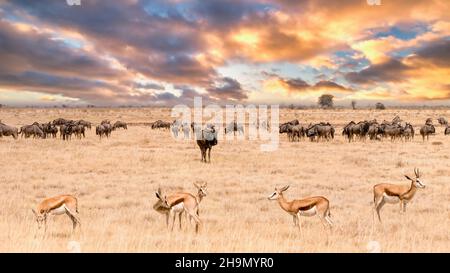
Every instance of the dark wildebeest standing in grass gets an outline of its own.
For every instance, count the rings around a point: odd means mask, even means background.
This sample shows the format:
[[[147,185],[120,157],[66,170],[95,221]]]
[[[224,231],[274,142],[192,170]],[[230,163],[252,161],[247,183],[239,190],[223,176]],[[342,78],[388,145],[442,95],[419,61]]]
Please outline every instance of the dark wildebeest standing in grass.
[[[450,135],[450,126],[448,125],[447,125],[444,132],[445,135]]]
[[[217,136],[217,132],[214,125],[208,125],[206,129],[200,130],[196,130],[196,134],[197,144],[199,147],[201,151],[202,158],[201,162],[211,162],[210,156],[212,147],[218,144]],[[208,161],[207,158],[207,151],[208,153]]]
[[[77,125],[81,125],[90,130],[92,125],[92,123],[84,120],[79,120],[74,123]]]
[[[443,126],[447,126],[448,124],[448,122],[446,118],[442,117],[438,118],[438,120],[439,124]]]
[[[368,121],[363,121],[356,123],[352,121],[344,127],[342,134],[343,136],[347,137],[349,142],[354,141],[355,141],[355,137],[358,136],[360,140],[365,139],[366,136],[368,132],[369,128],[370,125]]]
[[[306,136],[312,141],[317,141],[317,143],[320,139],[324,139],[328,141],[331,139],[334,139],[334,135],[335,131],[334,127],[329,123],[322,122],[314,125],[311,124],[306,131]]]
[[[59,118],[57,120],[56,118],[53,122],[52,121],[53,125],[61,126],[69,122],[70,121],[63,118]]]
[[[104,136],[108,137],[109,135],[107,134],[107,130],[104,125],[103,127],[103,125],[101,125],[101,124],[96,127],[96,135],[98,135],[100,139]]]
[[[45,135],[43,131],[37,124],[34,124],[30,125],[22,126],[19,133],[26,138],[28,138],[31,136],[33,136],[33,138],[45,138]]]
[[[114,124],[113,128],[115,129],[122,128],[127,130],[127,123],[126,123],[122,121],[118,121]]]
[[[0,137],[5,136],[11,136],[15,139],[17,139],[19,134],[18,129],[14,127],[10,126],[7,125],[1,122],[0,123]]]
[[[171,123],[169,122],[165,122],[161,120],[158,120],[154,122],[151,126],[152,129],[170,129],[171,125]]]
[[[47,122],[49,123],[43,125],[43,131],[45,135],[45,138],[52,136],[54,138],[58,137],[57,136],[58,130],[56,126],[50,122]]]
[[[429,124],[429,123],[421,127],[420,132],[421,136],[422,134],[423,141],[425,141],[425,136],[428,141],[429,139],[429,135],[435,134],[435,128],[433,124]]]
[[[75,124],[73,121],[70,121],[60,126],[60,138],[61,136],[63,140],[67,140],[67,141],[71,139],[71,137],[75,130],[76,125]]]
[[[405,127],[403,129],[403,136],[405,137],[405,141],[409,141],[414,139],[415,133],[413,126],[409,123],[406,123]]]

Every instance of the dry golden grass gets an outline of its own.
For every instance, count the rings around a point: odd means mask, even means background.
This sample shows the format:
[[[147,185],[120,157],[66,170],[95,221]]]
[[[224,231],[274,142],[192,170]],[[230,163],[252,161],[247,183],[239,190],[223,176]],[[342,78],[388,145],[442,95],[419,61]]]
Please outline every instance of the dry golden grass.
[[[428,117],[450,116],[450,110],[388,110],[384,111],[352,110],[282,110],[281,121],[297,118],[305,122],[329,121],[337,125],[338,136],[334,141],[325,143],[289,143],[284,134],[277,152],[260,152],[259,142],[241,141],[220,142],[212,151],[212,164],[201,164],[199,150],[194,142],[174,141],[167,131],[152,130],[143,126],[131,126],[128,131],[114,131],[111,138],[100,141],[95,135],[95,128],[88,132],[86,139],[67,142],[57,139],[0,139],[0,204],[0,252],[65,252],[68,241],[79,240],[83,252],[365,252],[367,243],[372,240],[379,241],[384,252],[450,252],[450,217],[449,194],[450,161],[449,156],[450,138],[443,135],[443,128],[438,126],[436,135],[425,144],[417,135],[413,142],[368,142],[347,143],[340,134],[342,125],[350,121],[376,118],[390,120],[397,114],[417,127]],[[5,123],[17,126],[38,121],[42,122],[61,117],[76,119],[82,118],[97,123],[105,118],[130,122],[149,122],[158,119],[170,120],[170,109],[0,109],[0,119]],[[208,181],[209,194],[201,204],[200,216],[204,223],[200,235],[195,235],[192,227],[182,231],[167,231],[163,216],[151,209],[155,200],[154,191],[160,184],[167,193],[180,189],[194,192],[194,181]],[[288,199],[305,197],[311,195],[324,195],[330,199],[335,228],[331,231],[324,229],[317,218],[301,218],[303,229],[302,235],[292,224],[292,217],[283,211],[276,202],[267,200],[275,185],[291,184],[286,194]],[[408,183],[403,174],[412,174],[414,166],[420,168],[427,188],[419,191],[408,207],[405,215],[400,215],[398,205],[386,205],[381,213],[385,223],[372,230],[372,186],[379,182]],[[37,227],[31,209],[43,198],[62,193],[74,193],[78,196],[82,233],[70,236],[71,222],[65,215],[51,219],[47,237],[35,236]]]

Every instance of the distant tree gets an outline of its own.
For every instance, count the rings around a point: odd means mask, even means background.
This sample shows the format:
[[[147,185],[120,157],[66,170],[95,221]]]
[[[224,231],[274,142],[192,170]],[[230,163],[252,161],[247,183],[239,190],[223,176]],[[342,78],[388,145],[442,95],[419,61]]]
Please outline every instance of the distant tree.
[[[375,104],[375,106],[377,110],[385,110],[386,108],[384,104],[379,102]]]
[[[356,110],[356,106],[357,102],[354,100],[352,100],[351,103],[352,109],[355,110]]]
[[[333,105],[333,100],[334,96],[329,94],[322,94],[318,99],[318,105],[323,108],[332,108],[334,104]]]

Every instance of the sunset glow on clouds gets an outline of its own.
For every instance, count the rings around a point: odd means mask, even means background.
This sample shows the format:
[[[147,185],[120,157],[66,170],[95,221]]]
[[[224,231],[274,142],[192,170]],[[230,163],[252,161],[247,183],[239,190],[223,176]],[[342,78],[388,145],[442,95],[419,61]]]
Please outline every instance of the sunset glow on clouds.
[[[219,103],[235,102],[246,103],[314,103],[320,95],[326,93],[335,95],[337,102],[346,103],[351,100],[408,103],[450,103],[450,2],[446,0],[382,0],[381,6],[369,6],[366,0],[333,1],[255,0],[218,0],[212,1],[190,0],[164,1],[125,0],[121,1],[81,0],[81,6],[68,6],[64,0],[27,1],[23,0],[0,0],[0,103],[15,105],[54,105],[60,103],[72,105],[169,105],[192,102],[194,96],[202,96],[206,100]]]

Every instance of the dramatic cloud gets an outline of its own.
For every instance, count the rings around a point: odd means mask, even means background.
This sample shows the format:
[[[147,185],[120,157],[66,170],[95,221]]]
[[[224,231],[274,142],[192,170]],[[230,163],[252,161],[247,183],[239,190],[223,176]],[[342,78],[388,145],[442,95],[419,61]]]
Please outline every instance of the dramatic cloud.
[[[10,101],[22,94],[39,93],[30,97],[29,104],[54,103],[68,99],[77,103],[107,105],[159,105],[189,102],[197,95],[214,102],[238,101],[247,102],[266,100],[280,102],[307,98],[315,102],[317,96],[325,92],[335,94],[337,99],[386,99],[410,101],[443,100],[449,98],[450,40],[450,2],[442,0],[407,0],[385,1],[379,6],[369,6],[365,0],[334,1],[322,0],[227,0],[205,1],[198,0],[168,1],[163,0],[81,1],[81,6],[68,6],[65,1],[0,0],[0,91]],[[278,74],[261,74],[262,71],[273,71]]]
[[[405,72],[410,68],[402,63],[403,62],[393,59],[388,60],[388,61],[378,64],[373,65],[358,72],[351,72],[346,74],[345,78],[349,81],[355,83],[372,83],[393,82],[397,82],[403,80]]]
[[[213,87],[208,88],[207,90],[210,96],[213,98],[225,100],[235,100],[239,101],[247,98],[246,91],[242,89],[241,84],[236,80],[228,77],[224,77],[214,84]]]

